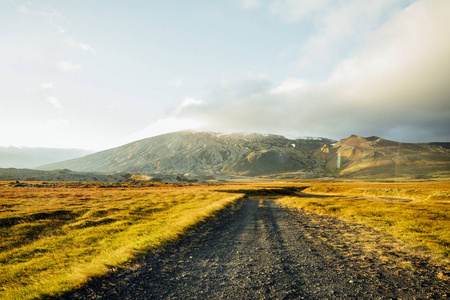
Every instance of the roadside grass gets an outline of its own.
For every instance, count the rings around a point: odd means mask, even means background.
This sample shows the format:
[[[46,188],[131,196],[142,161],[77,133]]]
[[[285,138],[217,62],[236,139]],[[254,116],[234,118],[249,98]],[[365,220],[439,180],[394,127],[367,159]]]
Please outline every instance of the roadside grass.
[[[206,187],[196,187],[116,189],[82,188],[24,188],[0,187],[0,298],[5,299],[36,299],[48,296],[57,297],[87,282],[90,278],[104,275],[116,268],[124,266],[138,256],[149,251],[162,247],[176,240],[190,228],[205,220],[243,196],[243,195],[212,191]]]
[[[429,182],[424,183],[416,182],[409,182],[401,184],[390,184],[351,182],[347,183],[325,184],[313,185],[303,191],[306,195],[302,197],[285,197],[278,199],[281,204],[314,212],[334,216],[346,220],[356,221],[385,232],[395,237],[417,245],[422,245],[445,259],[450,258],[450,185],[444,182],[439,183]]]

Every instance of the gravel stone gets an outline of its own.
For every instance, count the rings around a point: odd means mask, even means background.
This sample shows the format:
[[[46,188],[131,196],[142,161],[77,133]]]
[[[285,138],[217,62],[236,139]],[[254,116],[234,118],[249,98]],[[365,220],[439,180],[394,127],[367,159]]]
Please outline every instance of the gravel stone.
[[[249,199],[222,213],[220,217],[192,231],[182,240],[157,253],[152,253],[141,259],[131,270],[123,271],[125,275],[115,274],[107,278],[95,280],[88,286],[67,295],[65,299],[341,299],[445,299],[450,288],[449,281],[438,278],[437,273],[446,271],[431,263],[425,258],[402,252],[395,253],[395,257],[400,258],[414,266],[413,270],[401,266],[398,262],[391,260],[355,241],[363,231],[372,231],[373,236],[383,241],[382,235],[364,226],[347,223],[331,217],[281,207],[269,198]]]

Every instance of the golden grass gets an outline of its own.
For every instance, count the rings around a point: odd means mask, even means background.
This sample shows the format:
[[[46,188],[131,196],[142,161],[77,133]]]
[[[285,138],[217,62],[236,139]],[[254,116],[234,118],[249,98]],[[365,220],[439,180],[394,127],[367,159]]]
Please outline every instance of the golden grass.
[[[306,197],[284,197],[278,200],[284,205],[323,214],[331,215],[339,218],[363,223],[416,245],[426,246],[428,249],[446,259],[450,257],[450,186],[448,182],[407,182],[401,183],[350,182],[324,183],[315,183],[303,191]]]
[[[29,188],[0,187],[0,299],[34,299],[46,296],[58,296],[84,284],[90,278],[103,275],[118,267],[125,266],[139,255],[164,246],[177,239],[192,227],[208,218],[246,194],[252,197],[267,195],[283,204],[352,221],[361,222],[418,245],[423,245],[445,258],[449,258],[450,226],[450,185],[448,180],[432,181],[376,182],[324,180],[280,181],[263,180],[255,182],[230,183],[219,185],[174,186],[161,184],[153,186],[102,188],[97,184],[57,184],[53,187]],[[277,196],[276,190],[283,187],[308,187],[302,192],[309,197]]]
[[[163,246],[177,239],[189,229],[237,200],[241,195],[214,191],[207,187],[151,188],[119,189],[79,188],[24,188],[0,187],[0,298],[5,299],[36,299],[45,296],[57,296],[81,285],[93,277],[104,275],[113,268],[123,266],[141,254]]]

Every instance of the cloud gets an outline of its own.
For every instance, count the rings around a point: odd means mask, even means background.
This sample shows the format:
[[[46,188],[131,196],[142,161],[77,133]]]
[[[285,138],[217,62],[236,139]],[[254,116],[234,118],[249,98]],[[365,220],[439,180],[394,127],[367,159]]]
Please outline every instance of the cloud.
[[[182,125],[183,122],[194,121],[198,129],[221,131],[244,131],[267,132],[295,135],[306,135],[342,138],[354,133],[365,136],[376,135],[400,141],[450,141],[450,86],[447,81],[450,76],[450,20],[446,14],[450,9],[450,1],[437,0],[435,1],[418,1],[391,17],[389,21],[375,31],[368,37],[365,47],[340,62],[331,73],[329,77],[321,82],[308,82],[301,78],[288,78],[274,88],[268,80],[260,79],[233,81],[226,85],[218,86],[205,97],[203,101],[179,110],[168,123]]]
[[[210,98],[217,102],[222,101],[227,101],[231,99],[239,99],[254,96],[252,95],[263,93],[269,90],[271,86],[270,80],[260,76],[238,80],[220,80],[215,88],[211,93]]]
[[[91,46],[90,45],[75,41],[73,38],[68,38],[64,40],[67,43],[71,46],[84,52],[90,52],[90,53],[94,54],[96,53],[95,49]],[[64,31],[61,27],[59,31],[60,33],[64,33]]]
[[[49,82],[47,83],[45,83],[41,84],[40,89],[43,90],[50,90],[54,88],[53,83]]]
[[[63,107],[61,103],[58,98],[57,98],[53,96],[49,96],[45,98],[46,101],[51,104],[55,107],[59,109],[63,109]]]
[[[50,23],[57,21],[65,20],[65,18],[61,13],[51,6],[43,6],[39,7],[29,2],[26,4],[21,4],[17,6],[17,10],[20,14],[29,15],[35,15],[46,18]]]
[[[367,36],[382,24],[384,19],[397,11],[400,4],[404,0],[374,0],[369,2],[353,0],[352,1],[320,0],[316,1],[296,0],[274,0],[270,6],[271,13],[277,16],[283,21],[290,23],[307,22],[312,23],[314,32],[308,37],[302,41],[302,45],[299,49],[299,58],[297,62],[297,68],[303,71],[313,73],[317,73],[322,69],[327,69],[332,66],[342,57],[348,56],[354,49],[357,49],[366,42]]]
[[[371,36],[371,40],[364,50],[341,62],[332,73],[329,82],[343,91],[347,103],[370,105],[385,104],[402,106],[402,109],[407,104],[414,107],[425,106],[431,109],[429,101],[444,104],[445,98],[449,96],[450,88],[446,82],[450,75],[450,22],[446,12],[450,11],[450,2],[443,0],[435,1],[420,1],[412,5],[396,16]]]
[[[30,11],[28,7],[22,4],[23,5],[19,5],[17,8],[17,11],[22,14],[30,14]]]
[[[107,105],[107,109],[110,110],[116,109],[115,108],[120,106],[120,103],[116,101],[114,102],[113,102]]]
[[[67,119],[63,119],[59,118],[57,119],[53,119],[49,120],[46,124],[47,128],[53,130],[61,130],[68,129],[70,125],[70,123]]]
[[[196,130],[202,128],[202,123],[200,120],[184,119],[174,116],[170,116],[168,117],[159,119],[146,127],[142,130],[130,136],[130,140],[137,140],[146,138],[167,133],[185,130]]]
[[[203,105],[204,103],[203,101],[192,98],[186,98],[180,105],[167,116],[163,118],[161,118],[150,124],[140,131],[135,133],[129,137],[129,140],[134,140],[141,139],[166,133],[179,131],[184,130],[196,130],[204,128],[204,121],[199,119],[194,119],[187,117],[182,116],[190,110]]]
[[[318,0],[314,1],[304,0],[276,0],[271,3],[269,8],[271,13],[280,17],[284,21],[290,23],[298,22],[306,18],[316,15],[318,11],[320,11],[329,6],[330,2],[329,0]]]
[[[181,78],[178,78],[176,79],[171,82],[171,84],[173,87],[178,88],[182,86],[184,82],[185,81]]]
[[[298,92],[299,90],[307,88],[309,84],[306,80],[295,78],[287,78],[277,87],[271,90],[270,93],[275,95],[280,94],[288,94],[294,92]]]
[[[186,98],[179,107],[175,110],[175,114],[179,114],[184,110],[191,106],[198,106],[202,104],[203,102],[204,101],[193,99],[195,98]]]
[[[73,72],[81,70],[82,68],[81,66],[77,64],[70,61],[60,61],[57,63],[57,67],[61,70],[67,72]]]
[[[254,9],[259,8],[261,4],[260,1],[261,0],[240,0],[240,5],[245,9]]]

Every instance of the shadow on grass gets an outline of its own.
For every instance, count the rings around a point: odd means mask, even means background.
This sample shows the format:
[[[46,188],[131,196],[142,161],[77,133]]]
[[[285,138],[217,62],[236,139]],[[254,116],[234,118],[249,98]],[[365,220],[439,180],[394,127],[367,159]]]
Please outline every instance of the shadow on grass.
[[[300,192],[308,188],[309,187],[305,186],[303,187],[286,187],[272,188],[250,189],[246,189],[226,190],[222,190],[222,192],[224,192],[244,194],[248,197],[261,196],[299,196]]]

